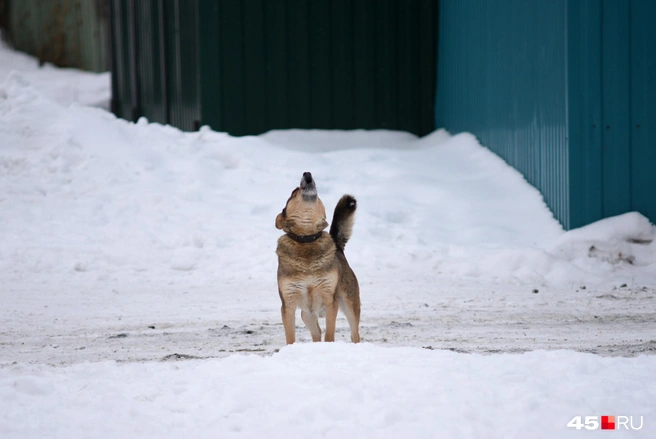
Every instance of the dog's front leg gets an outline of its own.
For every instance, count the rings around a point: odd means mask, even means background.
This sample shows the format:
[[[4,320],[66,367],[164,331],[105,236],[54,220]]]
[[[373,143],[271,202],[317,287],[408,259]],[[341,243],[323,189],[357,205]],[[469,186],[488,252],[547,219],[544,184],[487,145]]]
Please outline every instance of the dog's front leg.
[[[293,344],[295,341],[295,319],[296,307],[289,306],[289,304],[282,303],[281,311],[282,319],[285,332],[286,342],[288,344]]]
[[[324,296],[324,304],[326,312],[326,321],[325,342],[335,342],[336,317],[337,319],[338,306],[333,294]]]
[[[302,311],[301,314],[302,319],[309,330],[311,334],[313,342],[321,342],[321,328],[320,328],[317,315],[315,313],[306,311]]]

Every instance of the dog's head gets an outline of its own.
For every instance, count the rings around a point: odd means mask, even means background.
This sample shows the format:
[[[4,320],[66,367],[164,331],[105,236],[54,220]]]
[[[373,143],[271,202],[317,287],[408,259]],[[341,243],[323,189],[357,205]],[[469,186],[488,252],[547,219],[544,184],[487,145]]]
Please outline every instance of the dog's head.
[[[281,213],[277,215],[275,224],[278,229],[298,235],[311,235],[319,233],[328,226],[324,205],[317,195],[316,185],[310,172],[305,172],[300,182],[300,186],[294,189],[285,206]]]

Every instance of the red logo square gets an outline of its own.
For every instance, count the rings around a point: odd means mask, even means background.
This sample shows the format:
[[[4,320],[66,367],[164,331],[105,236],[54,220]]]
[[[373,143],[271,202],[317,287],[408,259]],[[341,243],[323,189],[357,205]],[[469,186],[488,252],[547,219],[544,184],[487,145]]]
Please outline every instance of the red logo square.
[[[615,416],[601,416],[601,426],[602,430],[614,430],[615,428]]]

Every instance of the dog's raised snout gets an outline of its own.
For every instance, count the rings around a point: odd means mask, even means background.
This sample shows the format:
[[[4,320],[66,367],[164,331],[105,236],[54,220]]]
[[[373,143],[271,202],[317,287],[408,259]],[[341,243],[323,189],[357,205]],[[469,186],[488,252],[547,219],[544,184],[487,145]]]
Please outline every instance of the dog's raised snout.
[[[301,191],[304,201],[309,202],[314,202],[317,197],[317,192],[315,183],[310,172],[304,172],[300,184]]]

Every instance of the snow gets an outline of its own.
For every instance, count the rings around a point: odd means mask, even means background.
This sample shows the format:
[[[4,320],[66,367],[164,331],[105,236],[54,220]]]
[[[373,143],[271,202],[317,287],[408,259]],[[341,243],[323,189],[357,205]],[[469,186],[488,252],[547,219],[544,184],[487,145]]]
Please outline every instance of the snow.
[[[75,103],[109,109],[111,96],[109,72],[101,73],[91,73],[70,68],[64,69],[56,67],[49,63],[40,66],[37,59],[26,54],[10,50],[6,43],[0,39],[0,81],[4,80],[11,72],[17,72],[34,86],[45,96],[65,106]]]
[[[109,77],[48,66],[38,69],[35,60],[0,46],[0,384],[0,438],[59,437],[259,437],[263,436],[440,437],[564,437],[585,434],[565,427],[574,415],[644,415],[645,427],[639,432],[615,432],[618,437],[654,437],[656,383],[656,227],[636,211],[564,233],[537,191],[518,173],[467,133],[452,135],[441,129],[423,138],[400,132],[287,130],[236,138],[204,128],[192,134],[146,121],[128,123],[93,105],[107,103]],[[360,282],[363,308],[360,345],[349,345],[346,319],[338,317],[337,343],[312,345],[305,327],[297,327],[298,344],[285,348],[276,283],[275,219],[304,171],[311,171],[328,213],[343,193],[355,195],[359,205],[353,236],[345,252]]]
[[[565,427],[575,415],[632,415],[636,428],[642,415],[644,427],[638,431],[614,431],[613,437],[646,438],[654,435],[654,407],[656,355],[633,358],[607,358],[568,351],[539,351],[520,355],[504,354],[489,356],[407,348],[385,348],[367,344],[306,344],[287,346],[274,356],[234,355],[225,359],[168,363],[85,363],[62,368],[39,367],[0,369],[0,395],[7,407],[0,415],[0,434],[4,438],[39,437],[43,431],[50,438],[90,437],[194,438],[229,437],[423,438],[514,437],[549,438],[579,437],[587,433]]]

